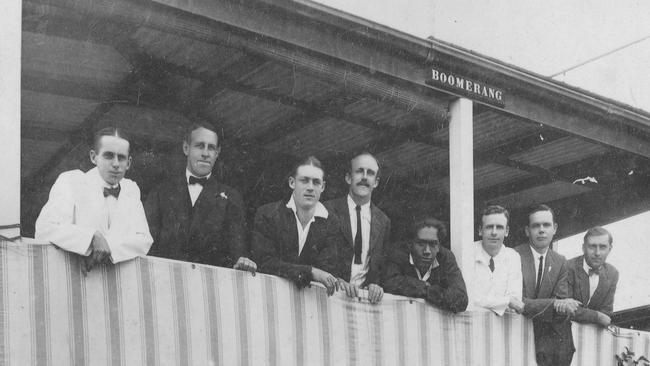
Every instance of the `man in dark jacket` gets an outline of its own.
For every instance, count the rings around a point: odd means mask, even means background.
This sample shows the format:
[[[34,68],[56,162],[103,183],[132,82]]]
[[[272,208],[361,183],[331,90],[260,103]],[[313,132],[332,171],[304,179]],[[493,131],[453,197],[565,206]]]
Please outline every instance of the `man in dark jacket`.
[[[145,211],[154,242],[148,255],[232,268],[256,272],[256,265],[249,257],[245,237],[245,222],[243,201],[239,192],[217,180],[211,172],[221,150],[217,129],[209,122],[201,121],[189,126],[183,144],[183,150],[187,158],[185,174],[181,173],[153,188],[146,200]]]
[[[358,297],[357,289],[367,289],[369,302],[376,303],[382,300],[383,290],[381,283],[381,273],[389,243],[390,235],[390,219],[375,205],[371,202],[372,192],[379,182],[379,165],[374,156],[369,153],[363,153],[351,158],[349,170],[345,175],[345,179],[349,186],[349,191],[346,196],[325,202],[326,209],[337,216],[341,224],[342,233],[345,237],[348,247],[353,248],[350,278],[341,278],[340,283],[349,297]]]
[[[414,239],[395,249],[388,259],[384,271],[384,287],[387,292],[399,295],[422,298],[437,307],[454,312],[460,312],[465,310],[468,304],[468,300],[465,283],[453,253],[439,244],[446,239],[446,229],[441,222],[433,218],[428,217],[417,221],[414,227]]]
[[[592,323],[606,327],[610,325],[611,321],[610,317],[613,310],[614,297],[619,275],[617,269],[605,261],[612,248],[612,236],[607,230],[601,227],[592,227],[585,233],[583,244],[583,255],[569,260],[568,265],[568,281],[569,297],[579,300],[583,305],[576,310],[573,320],[583,323]]]
[[[324,171],[320,162],[314,157],[310,157],[297,164],[288,180],[289,185],[293,190],[290,199],[267,204],[259,208],[256,213],[252,238],[252,252],[254,260],[258,263],[261,272],[288,278],[301,287],[308,286],[311,280],[324,284],[330,296],[338,287],[337,278],[345,278],[350,276],[350,261],[341,260],[341,258],[352,258],[351,254],[341,253],[340,250],[350,250],[345,244],[345,239],[341,232],[338,220],[335,215],[331,215],[319,200],[321,194],[325,188]]]

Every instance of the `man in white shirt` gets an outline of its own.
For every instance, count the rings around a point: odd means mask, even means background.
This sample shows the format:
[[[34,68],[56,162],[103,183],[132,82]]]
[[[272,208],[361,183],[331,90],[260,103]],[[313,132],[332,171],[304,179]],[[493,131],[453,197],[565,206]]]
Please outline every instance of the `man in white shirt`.
[[[351,273],[349,278],[340,279],[340,284],[349,297],[358,297],[358,289],[368,289],[368,300],[372,303],[377,303],[381,301],[384,292],[381,283],[381,273],[388,251],[390,236],[390,219],[375,205],[371,201],[372,193],[379,183],[379,165],[375,157],[369,153],[365,152],[353,157],[350,161],[349,171],[345,174],[345,179],[350,188],[347,196],[324,202],[327,209],[338,217],[341,224],[341,228],[349,247],[353,249],[351,264]]]
[[[468,292],[469,304],[468,310],[488,309],[499,315],[503,315],[507,308],[514,309],[515,301],[521,301],[522,293],[522,280],[520,256],[511,248],[504,246],[504,240],[509,234],[509,212],[503,207],[495,205],[486,207],[483,212],[478,232],[481,238],[480,242],[473,243],[470,256],[472,262],[463,271],[463,276],[466,282]]]
[[[147,254],[152,242],[140,197],[140,191],[136,183],[123,177],[131,164],[130,145],[123,132],[115,128],[110,127],[100,130],[95,134],[93,147],[90,151],[90,160],[96,167],[84,173],[78,169],[61,173],[51,189],[48,201],[42,209],[35,225],[35,238],[49,241],[62,249],[82,255],[81,270],[85,274],[98,264],[116,263]]]
[[[276,275],[290,279],[300,288],[307,286],[313,280],[326,286],[329,295],[339,288],[337,278],[350,277],[350,260],[344,258],[352,258],[351,250],[345,243],[345,239],[340,229],[338,219],[335,215],[331,215],[319,200],[325,187],[324,170],[319,160],[314,157],[308,157],[297,164],[288,180],[292,193],[288,201],[283,200],[261,206],[256,212],[252,240],[252,256],[258,264],[260,272]]]

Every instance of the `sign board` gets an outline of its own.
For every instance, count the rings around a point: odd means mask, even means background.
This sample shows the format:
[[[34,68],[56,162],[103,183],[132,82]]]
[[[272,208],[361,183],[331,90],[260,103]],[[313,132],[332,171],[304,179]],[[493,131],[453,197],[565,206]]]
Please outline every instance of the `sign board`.
[[[461,75],[436,67],[432,67],[429,72],[426,83],[432,86],[438,87],[467,97],[467,98],[483,102],[500,107],[505,107],[505,96],[503,90],[485,82],[477,80]]]

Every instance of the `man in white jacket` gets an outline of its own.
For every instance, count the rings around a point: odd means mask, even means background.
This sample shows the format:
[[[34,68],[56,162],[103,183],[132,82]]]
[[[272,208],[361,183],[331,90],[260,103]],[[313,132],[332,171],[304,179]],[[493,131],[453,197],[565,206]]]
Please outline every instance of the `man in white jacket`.
[[[48,201],[42,209],[35,225],[35,238],[48,241],[65,250],[82,256],[81,270],[85,274],[98,264],[116,263],[147,254],[153,240],[150,234],[140,197],[140,191],[136,183],[123,177],[131,164],[130,145],[122,131],[116,128],[109,127],[96,132],[94,140],[94,145],[90,152],[90,159],[96,167],[85,173],[79,170],[66,171],[60,174],[51,189]]]
[[[505,246],[504,241],[509,232],[509,213],[504,207],[494,205],[486,208],[483,212],[478,233],[481,238],[480,242],[473,243],[470,252],[471,263],[468,263],[468,268],[463,268],[463,275],[467,285],[469,302],[468,310],[488,309],[499,315],[503,315],[507,308],[515,308],[510,305],[521,301],[522,295],[522,277],[520,257],[513,249]]]

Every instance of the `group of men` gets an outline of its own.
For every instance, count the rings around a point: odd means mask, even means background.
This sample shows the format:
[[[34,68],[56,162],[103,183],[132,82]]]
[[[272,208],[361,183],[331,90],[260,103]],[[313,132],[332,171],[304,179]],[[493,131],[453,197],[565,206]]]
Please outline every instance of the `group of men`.
[[[287,180],[292,193],[289,199],[263,205],[257,210],[250,239],[246,228],[244,202],[239,192],[217,180],[211,173],[221,151],[218,131],[211,123],[200,121],[188,128],[182,144],[187,163],[185,169],[152,189],[143,206],[137,184],[123,176],[131,165],[130,142],[120,129],[108,128],[96,132],[89,158],[96,167],[85,173],[77,170],[62,173],[52,187],[49,198],[36,222],[36,238],[49,241],[66,250],[80,255],[80,270],[85,274],[98,265],[121,262],[138,256],[149,255],[282,276],[303,287],[314,281],[323,284],[330,295],[339,289],[351,297],[366,297],[372,303],[380,303],[385,292],[424,299],[436,307],[453,312],[487,309],[499,315],[511,310],[533,319],[538,364],[543,365],[569,365],[574,351],[569,320],[609,325],[618,275],[616,269],[605,261],[612,246],[612,236],[603,228],[592,228],[584,236],[583,255],[569,261],[549,248],[558,226],[551,207],[540,205],[531,211],[525,229],[529,242],[512,249],[503,244],[509,232],[509,212],[501,206],[489,206],[484,210],[478,232],[482,240],[469,246],[470,263],[461,271],[452,252],[440,244],[447,241],[446,225],[432,217],[424,217],[414,222],[411,239],[394,244],[390,243],[391,221],[372,201],[372,193],[379,183],[379,163],[372,154],[364,153],[352,157],[345,179],[349,187],[347,196],[321,203],[320,197],[325,188],[325,171],[319,160],[312,156],[297,163]]]

